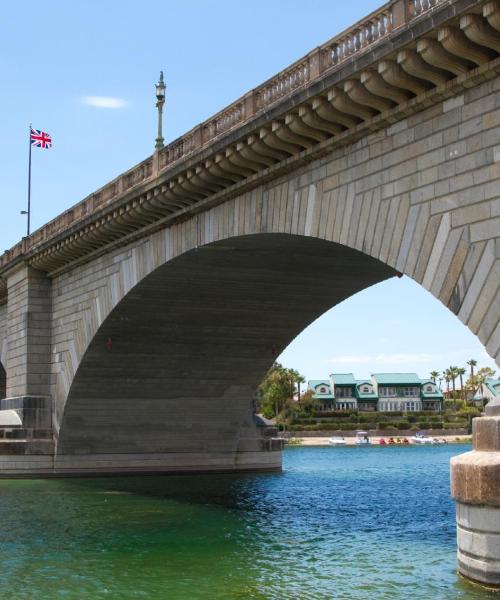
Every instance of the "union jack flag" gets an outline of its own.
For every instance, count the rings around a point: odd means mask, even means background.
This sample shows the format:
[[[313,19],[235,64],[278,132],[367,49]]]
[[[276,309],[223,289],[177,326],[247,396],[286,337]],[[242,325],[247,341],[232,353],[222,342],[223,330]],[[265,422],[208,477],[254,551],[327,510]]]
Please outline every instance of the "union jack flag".
[[[32,147],[39,147],[43,149],[47,149],[52,147],[52,140],[51,135],[45,132],[31,128],[31,134],[30,138]]]

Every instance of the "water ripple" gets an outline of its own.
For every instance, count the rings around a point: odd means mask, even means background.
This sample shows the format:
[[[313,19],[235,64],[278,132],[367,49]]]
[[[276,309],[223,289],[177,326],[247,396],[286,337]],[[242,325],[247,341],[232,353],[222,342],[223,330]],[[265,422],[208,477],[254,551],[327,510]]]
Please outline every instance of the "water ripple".
[[[454,507],[449,495],[449,458],[469,448],[465,446],[409,448],[289,448],[285,454],[285,470],[282,474],[60,480],[0,481],[0,598],[89,600],[172,599],[270,600],[377,599],[488,600],[499,596],[471,587],[456,576]]]

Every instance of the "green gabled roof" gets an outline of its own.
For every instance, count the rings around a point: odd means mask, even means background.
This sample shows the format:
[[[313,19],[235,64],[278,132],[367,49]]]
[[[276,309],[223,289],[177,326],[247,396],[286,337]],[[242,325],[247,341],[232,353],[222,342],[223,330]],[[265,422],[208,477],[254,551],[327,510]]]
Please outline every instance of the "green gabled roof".
[[[500,379],[486,378],[484,382],[485,386],[486,385],[493,395],[498,396],[500,396]]]
[[[378,385],[420,385],[421,381],[419,377],[416,373],[373,373],[372,376]]]
[[[329,380],[308,380],[308,389],[312,390],[312,391],[316,392],[316,387],[320,385],[326,385],[331,391],[331,384]],[[334,401],[335,397],[333,394],[318,394],[314,393],[313,397],[323,399],[330,399]]]
[[[333,373],[329,375],[331,379],[335,385],[349,385],[356,386],[356,381],[352,373]]]
[[[373,382],[369,380],[356,380],[356,387],[355,391],[356,393],[356,397],[361,400],[378,400],[378,396],[374,391],[368,393],[364,392],[360,389],[362,385],[366,385],[366,384],[370,385],[372,389],[374,389]]]
[[[439,388],[438,384],[430,379],[422,379],[421,382],[422,387],[421,388],[421,399],[436,399],[443,400],[443,394]],[[429,383],[435,385],[438,391],[432,392],[424,392],[424,385]]]

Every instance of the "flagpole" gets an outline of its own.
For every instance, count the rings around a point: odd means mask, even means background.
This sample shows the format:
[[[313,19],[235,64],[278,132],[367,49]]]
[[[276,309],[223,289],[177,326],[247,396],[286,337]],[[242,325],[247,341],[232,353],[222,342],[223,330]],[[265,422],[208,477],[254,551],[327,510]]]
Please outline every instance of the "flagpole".
[[[31,131],[32,127],[30,123],[29,128],[29,153],[28,176],[28,190],[27,213],[27,236],[31,235],[30,234],[30,214],[31,192]]]

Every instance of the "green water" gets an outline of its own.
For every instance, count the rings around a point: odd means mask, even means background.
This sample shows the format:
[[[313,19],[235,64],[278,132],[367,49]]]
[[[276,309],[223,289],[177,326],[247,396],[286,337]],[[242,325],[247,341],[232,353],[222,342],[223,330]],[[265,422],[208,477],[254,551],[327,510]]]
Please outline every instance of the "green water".
[[[455,572],[455,540],[454,507],[449,497],[449,457],[469,449],[466,445],[416,448],[289,448],[285,453],[283,474],[196,476],[0,481],[0,598],[17,599],[202,599],[395,599],[399,598],[484,600],[500,596],[482,591],[460,581]]]

